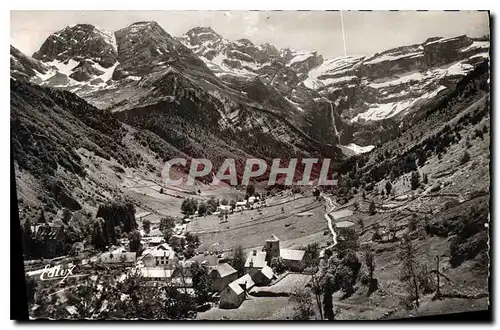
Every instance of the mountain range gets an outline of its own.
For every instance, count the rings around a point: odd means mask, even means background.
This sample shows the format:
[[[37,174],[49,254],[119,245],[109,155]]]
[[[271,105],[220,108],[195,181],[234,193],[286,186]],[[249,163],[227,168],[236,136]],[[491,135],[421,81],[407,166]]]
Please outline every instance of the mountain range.
[[[330,157],[340,162],[347,157],[368,152],[399,135],[415,116],[445,99],[455,92],[457,84],[477,67],[489,59],[489,39],[460,36],[450,38],[432,37],[419,44],[403,46],[367,56],[351,56],[329,59],[314,51],[300,52],[289,49],[279,49],[269,44],[256,45],[247,39],[229,41],[209,27],[195,27],[179,37],[173,37],[157,23],[148,21],[136,23],[114,32],[108,32],[89,24],[77,24],[51,34],[33,55],[29,57],[11,45],[11,122],[18,128],[14,133],[14,149],[23,160],[16,165],[38,175],[37,180],[49,190],[68,191],[53,180],[60,168],[79,175],[86,174],[81,148],[110,161],[109,166],[142,167],[145,172],[154,172],[155,160],[181,156],[210,158],[217,166],[227,157],[242,159],[252,156],[268,159],[279,157]],[[78,182],[73,176],[73,181],[59,180],[65,184]],[[57,197],[56,207],[73,202],[61,203]],[[52,114],[47,117],[40,117],[43,112]],[[47,127],[52,134],[47,137]]]

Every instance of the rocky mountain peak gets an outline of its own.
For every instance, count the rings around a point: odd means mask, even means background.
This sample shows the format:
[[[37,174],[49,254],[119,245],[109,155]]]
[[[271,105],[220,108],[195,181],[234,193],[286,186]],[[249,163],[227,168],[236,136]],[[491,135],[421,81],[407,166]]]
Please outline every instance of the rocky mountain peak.
[[[191,37],[196,36],[200,37],[205,36],[203,37],[210,38],[217,37],[217,39],[221,39],[222,38],[213,28],[209,27],[195,27],[186,32],[186,36],[187,35]]]
[[[118,47],[119,61],[120,63],[113,74],[113,79],[120,79],[132,76],[137,77],[141,77],[157,69],[159,64],[161,66],[189,67],[196,70],[208,71],[201,60],[187,47],[177,39],[173,37],[162,28],[157,22],[151,21],[145,22],[137,22],[127,27],[115,32]]]
[[[50,62],[54,61],[61,62],[65,62],[72,60],[79,62],[83,60],[92,60],[100,65],[104,68],[109,68],[116,62],[118,54],[114,34],[105,31],[91,24],[76,24],[78,25],[69,26],[49,36],[38,51],[33,54],[33,58],[46,62]]]

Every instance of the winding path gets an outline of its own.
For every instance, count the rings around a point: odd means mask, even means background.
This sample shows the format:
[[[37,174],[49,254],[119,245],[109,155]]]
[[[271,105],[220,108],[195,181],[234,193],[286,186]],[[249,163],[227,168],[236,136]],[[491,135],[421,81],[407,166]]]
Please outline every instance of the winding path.
[[[327,221],[328,225],[328,227],[332,235],[333,239],[333,244],[324,249],[323,252],[324,254],[324,250],[334,247],[337,243],[337,234],[334,229],[334,227],[332,223],[332,219],[330,215],[330,214],[336,207],[336,206],[330,198],[322,194],[321,193],[321,197],[323,197],[327,203],[326,208],[327,206],[327,210],[324,216]]]

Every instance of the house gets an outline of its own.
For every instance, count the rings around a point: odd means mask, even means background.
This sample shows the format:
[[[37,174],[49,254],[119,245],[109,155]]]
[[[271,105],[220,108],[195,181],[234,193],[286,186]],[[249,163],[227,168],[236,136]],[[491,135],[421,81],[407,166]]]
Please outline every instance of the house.
[[[164,238],[159,236],[152,236],[150,237],[144,237],[142,238],[142,242],[145,246],[146,244],[149,246],[157,246],[164,242]]]
[[[247,274],[242,277],[237,279],[229,284],[224,288],[220,294],[220,300],[219,307],[226,309],[238,308],[245,299],[247,293],[255,284],[249,275]]]
[[[170,284],[178,288],[192,288],[193,286],[193,282],[192,277],[188,276],[177,277],[173,276],[170,281]]]
[[[170,269],[158,268],[159,267],[151,268],[147,268],[145,267],[140,269],[142,277],[148,281],[163,282],[169,282],[172,277],[174,271]]]
[[[97,259],[98,262],[100,262],[108,264],[124,264],[130,266],[135,264],[136,262],[136,252],[129,252],[115,251],[113,252],[107,252],[100,255]]]
[[[226,214],[230,212],[231,210],[231,206],[229,205],[219,205],[218,207],[218,211],[222,214]]]
[[[214,291],[219,292],[223,290],[228,284],[236,280],[238,275],[236,270],[227,263],[220,264],[210,272],[210,276],[212,283],[212,287]]]
[[[38,241],[40,245],[38,249],[42,257],[49,258],[53,258],[64,254],[64,248],[66,237],[63,227],[55,224],[39,224],[31,226],[32,236]]]
[[[255,282],[255,285],[260,286],[262,286],[269,285],[272,280],[275,276],[275,275],[272,270],[269,266],[265,266],[254,274],[251,279]]]
[[[284,261],[288,269],[292,271],[300,272],[304,270],[305,265],[304,261],[305,251],[303,250],[284,249],[280,249],[280,255],[281,257]]]
[[[247,258],[244,265],[245,273],[250,274],[250,277],[251,276],[264,267],[267,266],[266,256],[266,252],[254,250],[248,253]]]
[[[245,292],[237,282],[233,281],[227,286],[223,290],[220,294],[220,298],[219,307],[225,309],[229,309],[238,308],[245,299]]]
[[[252,278],[249,274],[245,274],[245,275],[237,279],[236,281],[243,289],[247,288],[246,289],[247,292],[255,286],[255,283]]]
[[[145,267],[161,267],[169,269],[175,268],[177,261],[174,251],[170,250],[156,249],[145,250],[141,258],[141,259]]]
[[[159,245],[156,248],[157,250],[172,251],[174,250],[166,243],[163,243]]]
[[[253,204],[259,201],[259,196],[250,196],[248,200],[249,205],[250,204]]]
[[[235,211],[242,211],[247,208],[248,204],[247,201],[239,201],[241,202],[236,202],[235,209]]]
[[[202,254],[200,254],[193,257],[188,260],[190,262],[197,262],[206,266],[210,269],[212,269],[219,265],[219,261],[216,254],[206,254],[208,255]]]

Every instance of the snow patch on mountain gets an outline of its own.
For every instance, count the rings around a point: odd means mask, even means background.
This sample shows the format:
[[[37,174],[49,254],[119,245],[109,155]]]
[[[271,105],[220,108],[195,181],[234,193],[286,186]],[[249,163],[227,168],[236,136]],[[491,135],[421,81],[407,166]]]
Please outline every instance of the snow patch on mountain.
[[[49,62],[45,62],[45,64],[50,66],[54,66],[59,72],[69,76],[72,72],[73,70],[80,62],[70,59],[70,60],[66,62],[62,62],[57,60],[54,60]]]
[[[422,52],[413,52],[411,53],[405,53],[396,55],[392,54],[385,54],[381,56],[376,55],[371,58],[370,58],[363,62],[366,66],[367,65],[375,64],[388,61],[393,61],[404,58],[422,57],[424,56]]]
[[[410,109],[414,105],[421,102],[434,97],[440,92],[447,88],[441,85],[435,90],[431,92],[426,93],[419,97],[414,99],[409,99],[397,102],[383,103],[379,104],[375,104],[368,110],[355,116],[350,122],[357,122],[365,120],[370,121],[368,120],[375,121],[380,120],[392,117],[404,111]]]
[[[308,76],[303,82],[305,86],[311,89],[316,90],[327,85],[329,85],[321,81],[322,76],[328,75],[331,76],[337,76],[341,77],[345,74],[348,74],[355,64],[364,58],[363,56],[349,56],[345,57],[342,57],[326,60],[320,65],[314,68],[308,72]]]
[[[313,52],[301,52],[297,54],[292,58],[288,64],[288,66],[291,66],[295,63],[301,62],[306,60],[311,57],[315,55],[314,54]]]
[[[348,149],[354,153],[355,155],[369,152],[375,148],[376,147],[372,145],[364,146],[360,146],[354,143],[350,143],[350,144],[342,146],[341,147]]]

